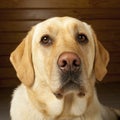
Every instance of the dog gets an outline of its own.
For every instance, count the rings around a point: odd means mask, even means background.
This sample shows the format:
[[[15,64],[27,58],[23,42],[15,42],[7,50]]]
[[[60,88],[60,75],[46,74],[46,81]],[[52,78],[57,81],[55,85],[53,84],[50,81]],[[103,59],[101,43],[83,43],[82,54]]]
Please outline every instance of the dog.
[[[10,57],[10,60],[16,71],[18,77],[22,84],[14,91],[13,97],[11,102],[10,115],[12,120],[120,120],[120,114],[119,110],[112,109],[101,105],[97,97],[97,94],[95,88],[95,84],[96,80],[102,81],[107,72],[107,67],[109,60],[109,53],[97,39],[96,35],[94,31],[90,25],[75,18],[69,17],[54,17],[37,24],[29,31],[27,35],[22,41],[18,47],[13,51]]]

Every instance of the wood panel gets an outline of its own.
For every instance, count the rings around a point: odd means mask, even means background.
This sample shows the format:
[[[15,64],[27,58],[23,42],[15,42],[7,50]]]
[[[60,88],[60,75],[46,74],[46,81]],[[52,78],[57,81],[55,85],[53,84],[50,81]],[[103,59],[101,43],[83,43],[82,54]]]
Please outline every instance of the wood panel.
[[[13,21],[18,20],[31,20],[29,21],[36,20],[43,20],[47,19],[51,17],[58,16],[69,16],[84,20],[85,19],[92,19],[90,20],[97,19],[119,19],[120,17],[120,13],[118,8],[114,9],[102,9],[98,8],[90,9],[86,9],[82,8],[84,9],[58,9],[60,10],[56,9],[21,9],[23,10],[19,9],[4,9],[0,10],[0,16],[1,14],[0,20],[1,20],[5,21],[4,20],[8,21],[15,20]]]
[[[1,0],[0,8],[120,8],[119,0]]]
[[[108,73],[106,77],[104,79],[105,82],[116,81],[120,81],[120,11],[120,0],[1,0],[0,3],[0,16],[1,14],[0,21],[0,87],[3,86],[14,86],[18,84],[19,82],[16,76],[15,70],[13,68],[9,60],[10,53],[14,50],[21,41],[26,35],[27,33],[31,28],[33,26],[38,23],[51,17],[58,16],[69,16],[77,18],[90,24],[94,29],[96,33],[98,38],[110,53],[111,60],[108,67]]]
[[[16,44],[0,44],[0,50],[1,48],[0,55],[1,56],[10,55],[11,52],[16,48]]]
[[[27,33],[25,32],[15,32],[17,33],[13,32],[7,32],[9,33],[5,32],[0,32],[0,44],[16,44],[20,43],[22,39],[26,36]]]

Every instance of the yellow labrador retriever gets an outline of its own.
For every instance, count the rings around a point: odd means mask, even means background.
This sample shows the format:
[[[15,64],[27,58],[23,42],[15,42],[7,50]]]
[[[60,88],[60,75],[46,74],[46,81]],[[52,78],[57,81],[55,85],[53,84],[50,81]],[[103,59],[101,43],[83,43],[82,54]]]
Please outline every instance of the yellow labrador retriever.
[[[12,99],[10,112],[12,120],[119,120],[119,111],[112,109],[107,108],[100,104],[97,98],[95,87],[95,83],[96,79],[101,81],[107,72],[106,67],[109,61],[109,54],[102,45],[97,39],[95,34],[91,27],[86,23],[73,18],[67,17],[55,17],[40,23],[33,27],[31,31],[27,35],[18,47],[13,52],[10,57],[10,59],[17,73],[18,77],[22,83],[14,92],[13,99]]]

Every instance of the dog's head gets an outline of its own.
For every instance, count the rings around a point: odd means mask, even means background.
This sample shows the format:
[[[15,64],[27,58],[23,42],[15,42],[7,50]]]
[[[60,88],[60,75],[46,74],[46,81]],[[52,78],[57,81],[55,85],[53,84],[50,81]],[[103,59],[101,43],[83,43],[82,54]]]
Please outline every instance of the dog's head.
[[[81,96],[85,96],[92,86],[94,86],[95,78],[101,81],[107,72],[106,67],[108,63],[109,59],[109,54],[102,45],[97,39],[95,34],[92,28],[87,24],[76,19],[68,17],[55,17],[57,18],[52,18],[36,25],[32,29],[21,43],[11,55],[10,59],[17,73],[17,75],[21,82],[27,86],[32,86],[43,87],[43,89],[49,89],[52,93],[58,97],[61,97],[69,93],[73,92]]]

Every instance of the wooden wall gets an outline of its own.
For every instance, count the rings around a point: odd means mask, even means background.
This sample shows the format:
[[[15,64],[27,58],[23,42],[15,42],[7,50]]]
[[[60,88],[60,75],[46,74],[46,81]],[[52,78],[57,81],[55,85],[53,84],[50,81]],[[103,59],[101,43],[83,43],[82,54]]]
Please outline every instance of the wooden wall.
[[[0,0],[0,86],[3,87],[14,86],[18,84],[19,82],[17,79],[15,74],[16,74],[9,61],[9,56],[10,54],[25,36],[27,32],[31,27],[37,23],[54,16],[68,16],[75,17],[82,20],[87,22],[92,25],[96,32],[98,36],[98,38],[108,50],[110,53],[111,59],[110,63],[108,67],[109,71],[108,75],[105,77],[104,81],[120,81],[120,0]]]

